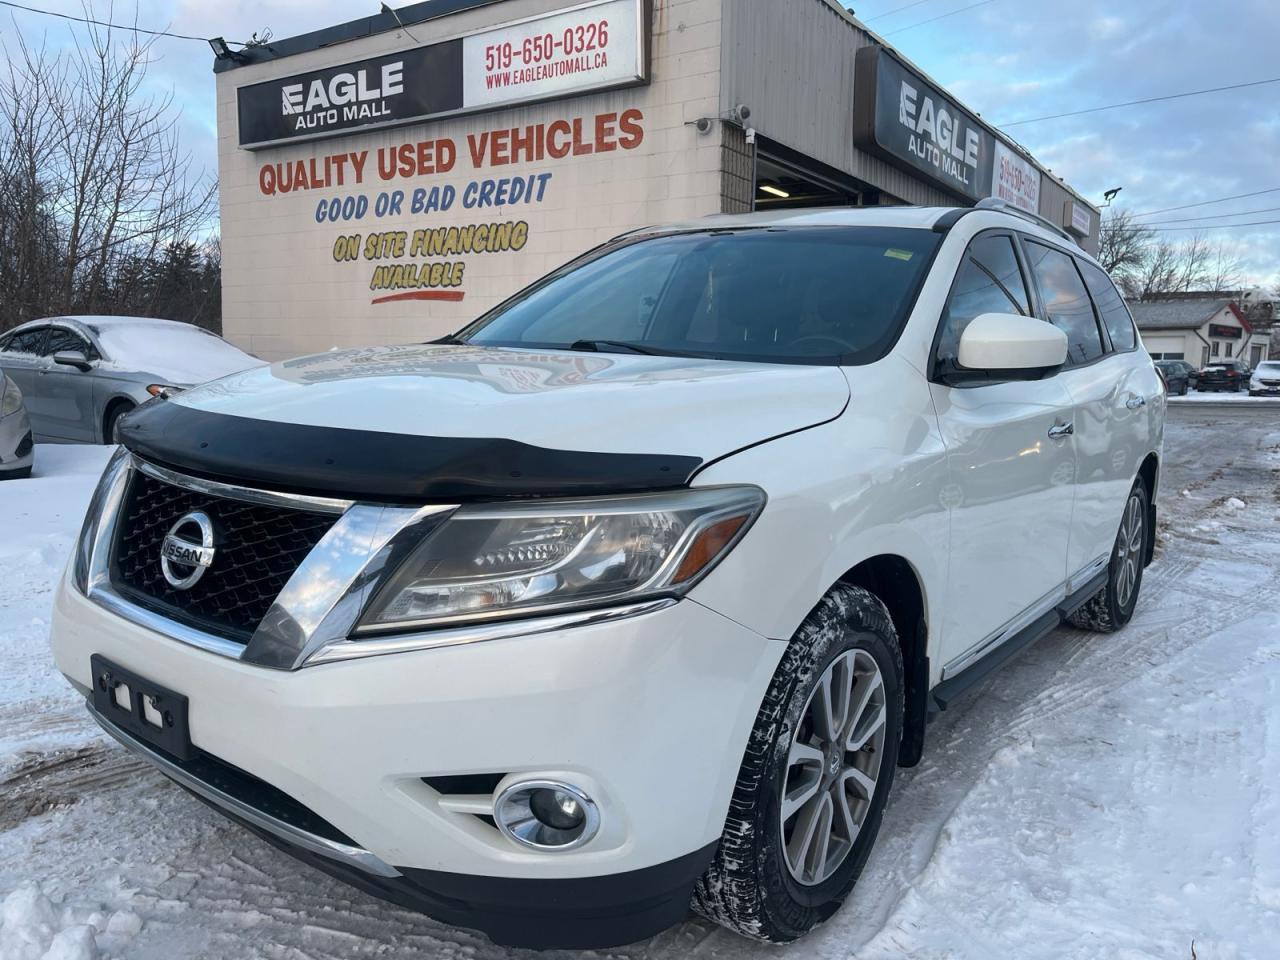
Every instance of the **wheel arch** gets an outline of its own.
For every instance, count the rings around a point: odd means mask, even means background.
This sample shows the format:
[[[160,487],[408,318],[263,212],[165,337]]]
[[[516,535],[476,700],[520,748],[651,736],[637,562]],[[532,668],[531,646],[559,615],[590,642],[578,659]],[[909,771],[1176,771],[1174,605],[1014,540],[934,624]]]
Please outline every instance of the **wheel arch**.
[[[899,765],[908,767],[917,764],[922,756],[929,684],[927,599],[922,579],[913,564],[898,554],[880,554],[863,560],[842,575],[838,582],[866,589],[880,599],[888,610],[898,636],[903,655],[905,710]]]
[[[118,410],[135,408],[138,404],[135,399],[125,394],[116,394],[108,399],[102,409],[98,424],[100,443],[111,444],[111,438],[108,432],[108,426],[114,413]]]

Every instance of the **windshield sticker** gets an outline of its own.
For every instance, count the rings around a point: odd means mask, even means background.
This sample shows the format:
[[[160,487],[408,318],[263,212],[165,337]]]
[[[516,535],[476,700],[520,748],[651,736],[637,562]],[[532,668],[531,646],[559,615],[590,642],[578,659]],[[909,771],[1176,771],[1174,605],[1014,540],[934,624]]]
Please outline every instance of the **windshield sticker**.
[[[885,250],[884,256],[904,261],[910,261],[914,255],[912,251],[905,250],[894,248],[889,248]]]

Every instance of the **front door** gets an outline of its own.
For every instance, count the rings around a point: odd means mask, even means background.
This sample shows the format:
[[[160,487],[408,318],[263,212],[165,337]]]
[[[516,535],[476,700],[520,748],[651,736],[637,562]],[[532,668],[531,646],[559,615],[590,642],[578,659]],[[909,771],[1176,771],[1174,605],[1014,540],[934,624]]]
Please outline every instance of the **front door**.
[[[36,376],[41,416],[47,427],[47,432],[61,439],[88,442],[97,442],[97,425],[93,399],[94,371],[55,363],[53,358],[59,352],[79,352],[92,364],[100,358],[95,348],[76,331],[60,326],[53,326],[44,345],[42,361]]]
[[[1039,380],[979,383],[956,386],[933,382],[931,389],[948,460],[948,502],[951,518],[951,556],[940,643],[945,677],[958,673],[1059,600],[1065,576],[1075,470],[1075,444],[1071,433],[1072,399],[1059,377]],[[958,273],[941,321],[936,361],[955,360],[961,332],[975,316],[988,312],[1032,314],[1022,265],[1010,234],[989,231],[974,239]]]

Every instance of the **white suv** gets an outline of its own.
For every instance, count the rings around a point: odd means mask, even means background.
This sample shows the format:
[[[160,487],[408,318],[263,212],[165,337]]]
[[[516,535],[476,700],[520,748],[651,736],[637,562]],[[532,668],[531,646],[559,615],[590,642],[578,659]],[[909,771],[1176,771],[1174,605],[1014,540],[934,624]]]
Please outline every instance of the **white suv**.
[[[722,217],[635,232],[593,250],[439,343],[327,353],[248,371],[140,408],[122,424],[123,446],[105,472],[57,600],[52,632],[56,660],[106,730],[201,797],[283,849],[366,890],[510,944],[598,948],[647,937],[695,910],[755,939],[792,941],[832,914],[857,880],[878,830],[896,768],[920,760],[928,717],[1007,657],[1063,621],[1109,631],[1129,621],[1152,549],[1165,402],[1162,383],[1113,284],[1090,257],[1045,224],[987,204],[969,210],[886,208]]]

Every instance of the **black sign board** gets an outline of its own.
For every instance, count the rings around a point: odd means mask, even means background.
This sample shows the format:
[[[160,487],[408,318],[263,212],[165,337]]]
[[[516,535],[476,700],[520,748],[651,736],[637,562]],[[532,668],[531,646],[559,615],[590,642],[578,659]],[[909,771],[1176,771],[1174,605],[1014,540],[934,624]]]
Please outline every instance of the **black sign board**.
[[[909,172],[921,174],[944,189],[969,199],[977,200],[991,194],[995,139],[977,118],[882,47],[872,45],[858,50],[855,58],[854,141],[857,146]]]
[[[460,38],[383,56],[240,88],[238,92],[239,144],[245,147],[263,146],[277,142],[335,134],[346,130],[399,123],[460,110],[463,105],[463,44]]]
[[[1242,328],[1223,324],[1209,324],[1209,334],[1211,337],[1232,339],[1238,339],[1242,338],[1243,332]]]

